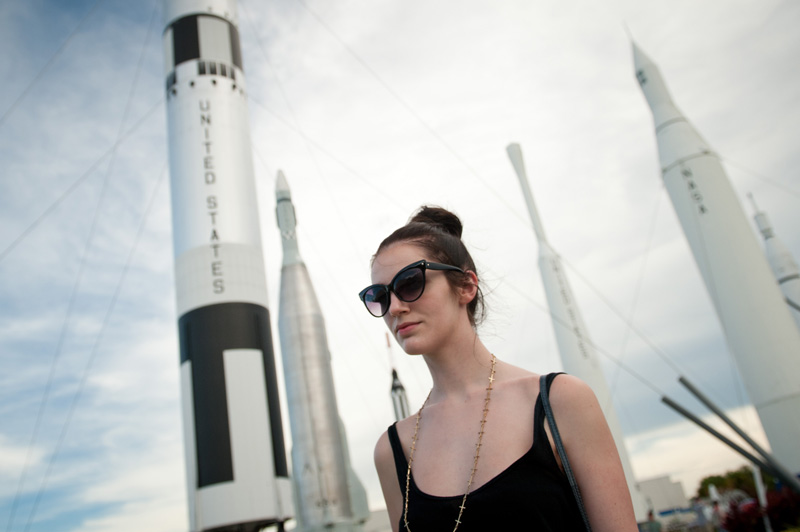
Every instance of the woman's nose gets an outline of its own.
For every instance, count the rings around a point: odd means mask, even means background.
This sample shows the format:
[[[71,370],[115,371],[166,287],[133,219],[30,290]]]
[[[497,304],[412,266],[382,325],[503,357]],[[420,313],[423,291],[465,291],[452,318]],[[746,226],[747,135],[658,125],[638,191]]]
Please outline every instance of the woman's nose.
[[[390,291],[390,305],[388,310],[388,314],[392,316],[396,316],[403,312],[406,312],[408,309],[408,303],[401,300],[397,295]]]

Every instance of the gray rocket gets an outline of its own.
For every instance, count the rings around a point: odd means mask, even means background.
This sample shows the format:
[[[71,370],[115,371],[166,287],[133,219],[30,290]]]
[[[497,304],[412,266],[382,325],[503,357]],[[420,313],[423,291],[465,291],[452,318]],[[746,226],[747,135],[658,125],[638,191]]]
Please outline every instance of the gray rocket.
[[[165,28],[163,34],[165,66],[177,310],[180,345],[180,373],[190,529],[194,531],[255,530],[287,520],[293,511],[282,427],[254,178],[247,112],[247,86],[243,70],[234,0],[167,0],[164,5]]]
[[[283,259],[280,288],[279,330],[292,438],[292,479],[299,529],[304,532],[358,532],[369,514],[365,490],[351,468],[344,428],[339,417],[324,321],[307,269],[300,256],[297,239],[295,211],[289,187],[283,173],[279,170],[276,185],[276,211],[283,249]]]
[[[636,77],[653,114],[662,178],[720,321],[730,350],[751,400],[757,411],[775,457],[794,473],[800,472],[800,424],[798,417],[800,404],[800,335],[732,186],[717,155],[673,103],[659,69],[634,42],[633,55]]]
[[[775,233],[766,213],[759,210],[751,194],[750,196],[756,213],[754,219],[764,239],[765,250],[768,262],[783,294],[786,302],[800,331],[800,267],[787,248]]]

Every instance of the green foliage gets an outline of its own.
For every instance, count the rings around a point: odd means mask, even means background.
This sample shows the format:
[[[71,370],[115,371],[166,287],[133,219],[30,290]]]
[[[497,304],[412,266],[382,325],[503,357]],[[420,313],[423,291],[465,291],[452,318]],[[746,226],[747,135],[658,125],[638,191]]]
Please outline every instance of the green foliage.
[[[700,498],[709,498],[709,485],[715,485],[719,490],[726,482],[724,477],[719,475],[713,475],[704,478],[701,480],[696,496]]]
[[[703,498],[709,497],[708,488],[711,484],[715,485],[720,492],[736,489],[742,490],[751,497],[756,498],[757,494],[751,469],[747,466],[743,466],[736,470],[726,472],[724,475],[713,475],[702,479],[698,488],[697,496]],[[775,480],[769,473],[762,471],[762,475],[766,491],[775,490]]]

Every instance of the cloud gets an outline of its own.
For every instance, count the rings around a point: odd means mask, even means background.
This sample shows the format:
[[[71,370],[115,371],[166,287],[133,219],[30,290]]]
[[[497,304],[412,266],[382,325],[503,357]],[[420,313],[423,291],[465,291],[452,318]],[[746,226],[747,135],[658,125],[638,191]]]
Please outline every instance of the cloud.
[[[277,321],[281,247],[274,221],[274,171],[285,170],[297,209],[299,242],[325,316],[341,415],[347,430],[353,464],[376,508],[383,504],[371,459],[373,442],[391,421],[389,367],[397,367],[415,409],[425,397],[431,381],[420,359],[385,346],[384,324],[367,316],[355,294],[369,281],[369,260],[379,241],[422,203],[438,203],[457,211],[489,292],[490,315],[480,332],[498,357],[539,373],[561,369],[537,269],[536,245],[517,182],[503,149],[512,140],[522,144],[533,190],[549,239],[570,267],[568,275],[595,343],[677,401],[687,400],[672,369],[604,303],[606,298],[694,381],[729,410],[747,403],[711,306],[660,179],[650,113],[633,77],[629,43],[619,22],[624,19],[641,45],[660,66],[677,104],[725,159],[738,195],[752,190],[790,250],[800,250],[795,192],[799,192],[794,129],[799,76],[791,67],[798,47],[797,7],[790,3],[673,2],[669,6],[652,3],[463,2],[442,4],[382,2],[308,3],[325,26],[297,2],[257,3],[240,1],[240,20],[271,313]],[[0,201],[0,253],[86,171],[88,177],[0,262],[0,348],[6,361],[0,383],[2,426],[0,473],[11,490],[20,474],[19,453],[25,454],[100,194],[126,106],[130,105],[122,130],[138,127],[118,146],[62,349],[17,521],[24,520],[87,362],[147,204],[167,160],[160,21],[144,41],[156,3],[105,2],[100,6],[0,128],[0,157],[4,170]],[[98,349],[35,526],[97,530],[186,529],[169,188],[163,181]],[[691,491],[696,476],[729,466],[716,442],[679,422],[651,389],[604,359],[638,475],[673,474]],[[10,52],[1,59],[0,113],[9,108],[90,7],[47,2],[4,4],[0,21],[0,44]],[[8,516],[12,493],[0,497],[0,523]],[[143,49],[143,68],[132,92],[135,68]]]
[[[736,469],[749,462],[739,454],[710,434],[688,421],[684,420],[626,438],[626,443],[631,454],[634,471],[639,481],[666,475],[682,484],[687,497],[693,497],[703,477]],[[766,438],[752,407],[742,407],[726,413],[756,441],[768,449]],[[712,414],[698,416],[714,428],[749,450],[749,446],[718,418]]]

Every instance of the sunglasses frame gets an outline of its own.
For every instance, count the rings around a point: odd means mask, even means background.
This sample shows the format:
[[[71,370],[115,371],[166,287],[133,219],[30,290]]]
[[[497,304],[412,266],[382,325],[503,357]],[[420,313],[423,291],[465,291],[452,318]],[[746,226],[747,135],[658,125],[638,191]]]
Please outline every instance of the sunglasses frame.
[[[424,292],[426,284],[426,270],[451,271],[456,271],[463,274],[465,271],[458,267],[435,262],[431,262],[423,259],[415,262],[404,267],[393,277],[389,284],[374,284],[367,287],[358,294],[371,316],[380,318],[384,316],[388,310],[391,304],[391,294],[394,293],[397,298],[401,301],[409,303],[418,300]],[[419,295],[413,299],[409,300],[404,299],[395,291],[394,286],[399,276],[410,269],[419,269],[422,271],[423,279],[422,289]],[[365,299],[367,291],[376,287],[385,289],[388,295],[389,303],[382,314],[376,316],[369,308]]]

